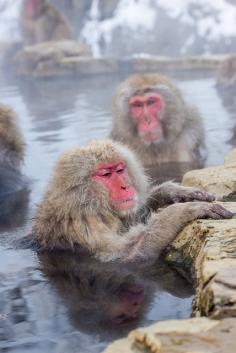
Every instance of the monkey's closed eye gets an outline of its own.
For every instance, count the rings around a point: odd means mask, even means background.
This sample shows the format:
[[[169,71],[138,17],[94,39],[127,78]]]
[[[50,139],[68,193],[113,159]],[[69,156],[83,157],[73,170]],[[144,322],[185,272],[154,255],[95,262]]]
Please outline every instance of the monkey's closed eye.
[[[101,176],[104,177],[110,177],[112,174],[112,172],[104,172],[106,173],[102,173]]]
[[[125,169],[124,168],[120,168],[116,170],[116,173],[121,174],[123,173]]]

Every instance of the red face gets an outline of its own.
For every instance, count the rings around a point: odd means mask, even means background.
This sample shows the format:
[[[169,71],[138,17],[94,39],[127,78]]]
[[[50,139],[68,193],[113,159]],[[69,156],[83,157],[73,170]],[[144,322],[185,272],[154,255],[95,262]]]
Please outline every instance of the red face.
[[[40,14],[43,2],[43,0],[25,0],[25,9],[28,17],[36,17]]]
[[[157,142],[163,138],[163,131],[161,123],[161,115],[164,105],[163,98],[155,92],[150,92],[144,95],[136,95],[131,97],[129,101],[129,107],[131,116],[133,120],[137,125],[138,131],[139,136],[144,140],[148,142]]]
[[[105,187],[109,194],[110,198],[112,202],[118,210],[128,210],[134,208],[136,204],[136,192],[134,188],[130,183],[130,181],[126,165],[123,161],[118,161],[111,163],[106,163],[99,165],[93,174],[93,179],[97,182],[101,183],[103,187]]]

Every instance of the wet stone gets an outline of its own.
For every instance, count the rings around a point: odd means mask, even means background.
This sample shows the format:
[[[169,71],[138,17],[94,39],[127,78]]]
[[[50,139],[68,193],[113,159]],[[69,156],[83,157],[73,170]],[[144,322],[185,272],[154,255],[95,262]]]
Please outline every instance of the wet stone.
[[[153,325],[147,328],[142,328],[132,331],[129,335],[127,339],[123,339],[115,342],[106,349],[103,353],[129,353],[133,352],[172,353],[220,353],[224,352],[231,353],[235,353],[236,347],[235,337],[236,331],[236,319],[225,319],[221,321],[214,320],[210,320],[206,318],[193,318],[195,319],[183,320],[164,321]]]
[[[25,76],[29,75],[43,77],[61,75],[67,74],[69,69],[71,72],[71,64],[66,65],[67,61],[70,63],[70,59],[71,60],[75,61],[80,59],[80,57],[91,57],[91,50],[86,44],[82,43],[78,43],[74,41],[59,41],[54,42],[46,42],[31,46],[24,47],[15,57],[16,74]]]
[[[199,170],[195,170],[187,172],[184,176],[182,181],[182,185],[187,186],[191,186],[199,188],[202,190],[206,191],[215,196],[217,200],[226,201],[236,201],[236,164],[228,164],[228,163],[223,166],[219,166],[206,168]]]

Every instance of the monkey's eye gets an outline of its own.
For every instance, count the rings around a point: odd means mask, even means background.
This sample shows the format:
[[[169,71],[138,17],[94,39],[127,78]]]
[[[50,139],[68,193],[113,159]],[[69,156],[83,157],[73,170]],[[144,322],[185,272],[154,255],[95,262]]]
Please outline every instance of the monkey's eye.
[[[155,98],[149,98],[147,101],[147,105],[151,105],[156,103],[158,100]]]
[[[133,103],[132,102],[132,107],[137,108],[142,107],[143,106],[142,102],[137,101]]]
[[[116,173],[121,174],[124,172],[125,168],[123,167],[121,167],[117,169],[116,172]]]
[[[109,171],[105,171],[101,173],[101,176],[107,178],[111,176],[112,174],[113,173]]]

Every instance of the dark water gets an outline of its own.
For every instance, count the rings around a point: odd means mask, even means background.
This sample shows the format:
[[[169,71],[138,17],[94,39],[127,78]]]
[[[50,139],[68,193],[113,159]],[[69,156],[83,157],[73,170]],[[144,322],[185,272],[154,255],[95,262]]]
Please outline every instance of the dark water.
[[[23,203],[18,209],[13,211],[11,224],[0,228],[0,351],[18,353],[63,352],[99,352],[113,339],[125,335],[131,328],[149,324],[158,320],[189,317],[191,310],[192,290],[188,283],[172,271],[159,265],[143,270],[136,271],[108,267],[85,258],[81,260],[62,254],[54,254],[39,257],[32,250],[15,250],[12,241],[26,235],[29,230],[35,207],[39,201],[47,182],[53,164],[62,151],[70,147],[84,145],[92,139],[106,137],[111,127],[110,110],[111,97],[115,87],[123,76],[109,76],[67,81],[15,82],[10,79],[0,77],[0,101],[9,105],[17,112],[27,144],[24,173],[31,178],[31,193],[26,195]],[[192,79],[178,77],[178,82],[188,101],[197,104],[204,117],[207,134],[208,157],[206,165],[222,164],[225,155],[235,144],[232,131],[236,122],[230,109],[231,101],[219,96],[214,85],[214,79],[201,77]],[[165,172],[168,178],[175,178],[176,166]],[[19,208],[22,213],[18,214]]]

